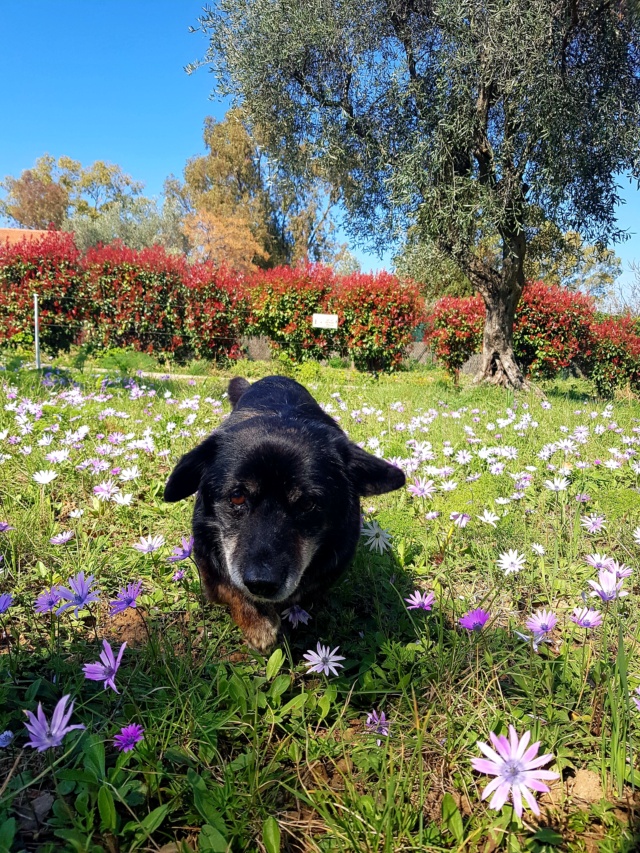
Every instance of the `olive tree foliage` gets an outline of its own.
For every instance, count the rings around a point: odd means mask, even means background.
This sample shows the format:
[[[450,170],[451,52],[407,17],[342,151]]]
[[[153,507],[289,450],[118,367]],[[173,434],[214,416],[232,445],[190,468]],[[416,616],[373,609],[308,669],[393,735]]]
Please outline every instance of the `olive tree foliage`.
[[[513,315],[522,291],[527,244],[536,231],[529,212],[536,209],[563,231],[576,230],[589,242],[606,244],[622,236],[616,227],[617,173],[640,176],[639,18],[624,0],[220,0],[198,20],[210,42],[204,62],[212,66],[218,94],[234,98],[263,130],[270,151],[301,170],[318,166],[340,191],[354,233],[383,247],[414,226],[460,269],[483,298],[487,309],[481,378],[521,388],[524,380],[512,354]],[[485,251],[496,240],[498,252]]]
[[[61,223],[61,230],[73,232],[76,245],[82,252],[99,243],[108,244],[117,240],[129,247],[138,250],[155,245],[162,245],[167,251],[178,254],[186,251],[187,244],[181,228],[181,212],[172,199],[166,199],[161,203],[155,199],[138,196],[117,199],[96,217],[85,212],[81,213],[74,211]]]

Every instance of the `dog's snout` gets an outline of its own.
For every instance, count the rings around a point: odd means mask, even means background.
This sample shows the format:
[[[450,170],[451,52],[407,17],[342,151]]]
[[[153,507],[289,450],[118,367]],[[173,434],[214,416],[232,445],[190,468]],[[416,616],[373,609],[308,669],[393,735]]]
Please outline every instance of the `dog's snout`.
[[[247,568],[243,574],[243,580],[244,584],[251,594],[261,598],[273,598],[280,588],[281,584],[281,580],[277,577],[275,577],[273,569],[269,566],[264,564],[253,564]]]
[[[245,579],[244,583],[251,594],[261,598],[272,598],[277,592],[280,587],[280,584],[276,582],[265,580],[262,581],[256,580],[249,581]]]

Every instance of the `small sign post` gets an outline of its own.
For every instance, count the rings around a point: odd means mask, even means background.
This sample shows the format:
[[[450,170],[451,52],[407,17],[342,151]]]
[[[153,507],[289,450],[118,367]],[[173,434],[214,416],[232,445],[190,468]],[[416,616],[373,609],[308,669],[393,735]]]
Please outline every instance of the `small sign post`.
[[[39,312],[38,297],[37,293],[34,293],[34,323],[35,327],[34,332],[36,367],[38,371],[41,370],[40,343],[39,332]]]
[[[338,329],[338,322],[339,318],[337,314],[312,314],[312,327],[315,328],[334,329]]]

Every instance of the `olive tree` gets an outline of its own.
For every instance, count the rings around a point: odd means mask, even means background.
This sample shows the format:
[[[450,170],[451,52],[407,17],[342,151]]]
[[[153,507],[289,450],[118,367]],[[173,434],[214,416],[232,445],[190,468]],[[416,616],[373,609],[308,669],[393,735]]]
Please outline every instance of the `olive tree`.
[[[219,0],[199,18],[199,27],[210,40],[203,62],[215,73],[217,93],[241,103],[273,153],[298,169],[319,168],[340,190],[353,232],[384,246],[412,226],[456,264],[484,299],[486,314],[481,379],[521,388],[524,381],[512,351],[513,316],[523,288],[527,244],[541,216],[563,230],[578,230],[589,242],[607,244],[621,237],[615,219],[619,175],[640,175],[640,19],[626,0]]]

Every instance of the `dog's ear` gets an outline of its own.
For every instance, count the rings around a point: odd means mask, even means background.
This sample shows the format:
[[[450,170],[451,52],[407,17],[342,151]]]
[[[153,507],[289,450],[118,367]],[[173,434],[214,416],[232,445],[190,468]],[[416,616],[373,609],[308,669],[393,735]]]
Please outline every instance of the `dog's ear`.
[[[350,442],[348,467],[349,477],[357,493],[362,497],[382,494],[401,488],[405,483],[405,476],[401,469],[364,451],[356,445]]]
[[[251,386],[247,380],[241,377],[234,377],[229,381],[228,392],[228,397],[233,409],[235,407],[242,396]]]
[[[195,493],[199,488],[201,477],[205,470],[214,460],[217,447],[217,438],[214,434],[192,450],[181,457],[167,481],[164,492],[164,500],[168,502],[175,502],[183,499]]]

